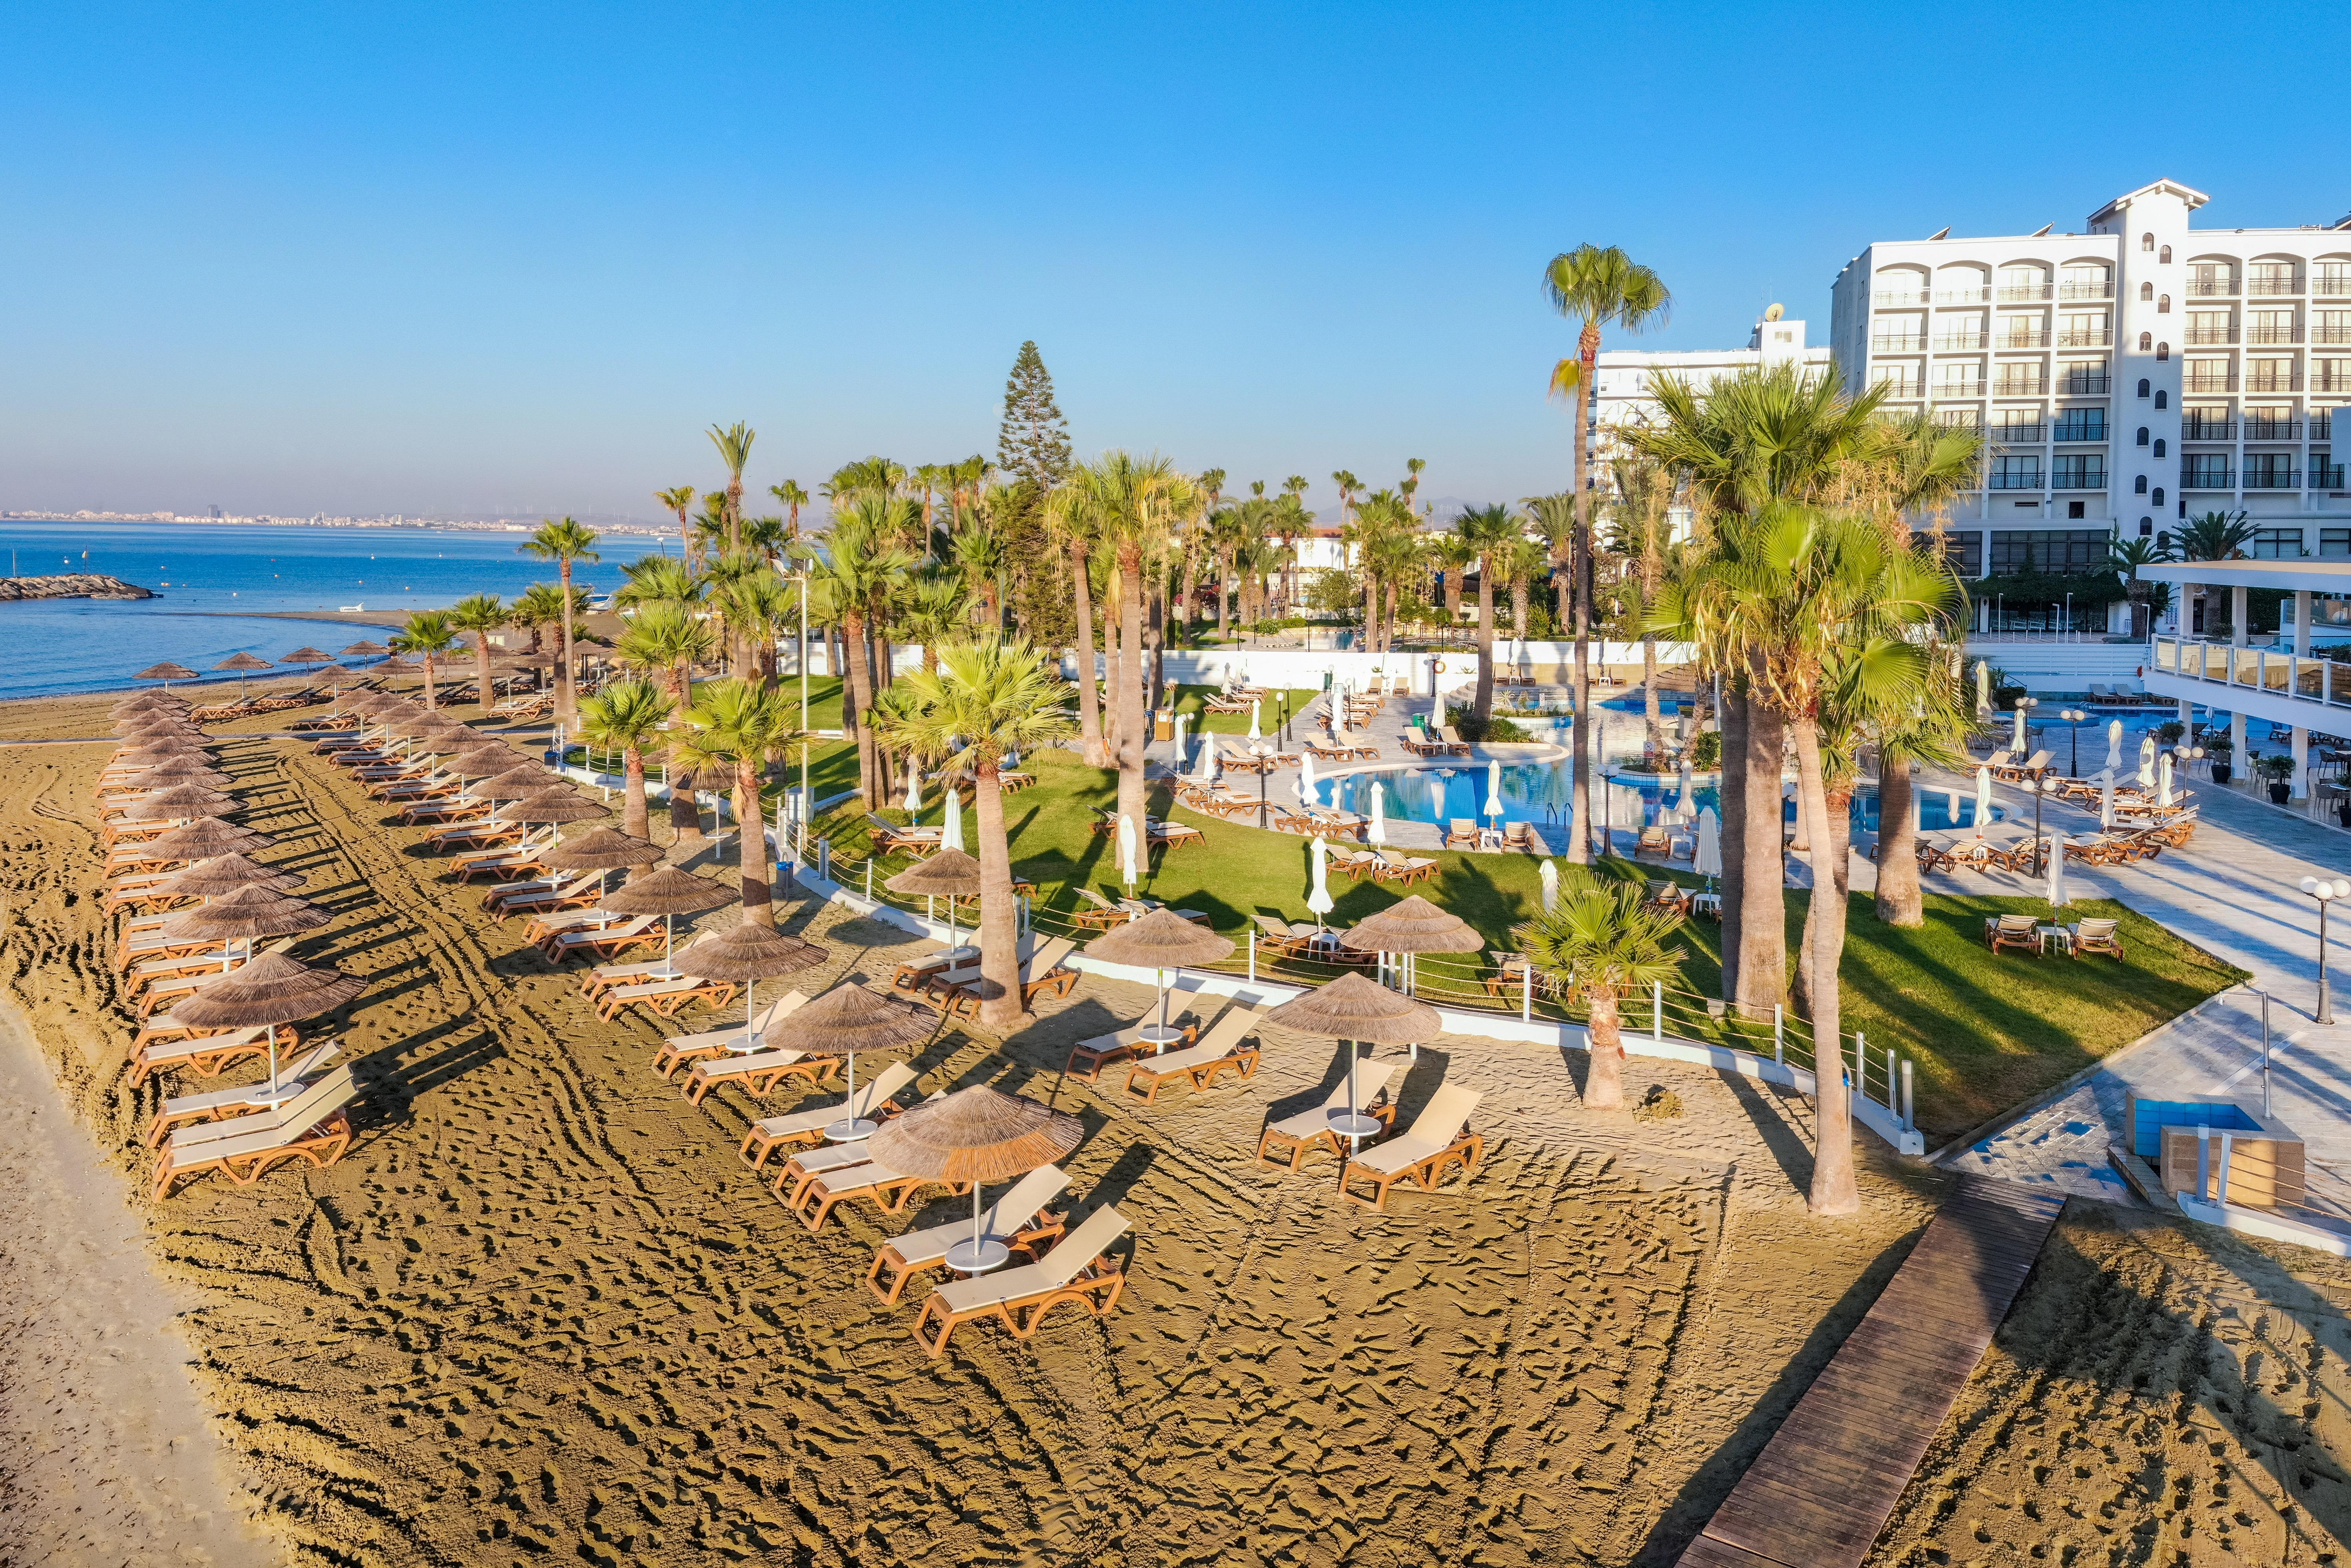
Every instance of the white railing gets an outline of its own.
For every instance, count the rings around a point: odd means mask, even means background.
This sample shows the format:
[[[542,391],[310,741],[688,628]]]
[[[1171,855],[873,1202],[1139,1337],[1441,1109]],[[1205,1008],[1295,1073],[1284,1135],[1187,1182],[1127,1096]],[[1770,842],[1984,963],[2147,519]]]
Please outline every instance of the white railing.
[[[2351,675],[2335,677],[2335,661],[2286,651],[2241,646],[2201,639],[2158,635],[2151,639],[2148,674],[2261,691],[2270,695],[2323,706],[2351,707]]]

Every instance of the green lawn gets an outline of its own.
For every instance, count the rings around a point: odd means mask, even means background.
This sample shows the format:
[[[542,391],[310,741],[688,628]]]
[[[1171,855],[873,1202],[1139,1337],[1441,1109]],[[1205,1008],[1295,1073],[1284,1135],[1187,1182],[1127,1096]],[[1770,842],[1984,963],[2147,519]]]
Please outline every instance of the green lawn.
[[[1983,916],[2002,912],[2046,912],[2036,899],[1930,894],[1923,928],[1902,931],[1879,923],[1869,897],[1853,898],[1843,971],[1845,1030],[1863,1030],[1875,1053],[1891,1047],[1917,1060],[1916,1110],[1929,1144],[1973,1125],[2098,1060],[2244,977],[2117,904],[2085,900],[2069,914],[2119,917],[2128,959],[1992,956],[1980,939]],[[1140,890],[1175,906],[1206,912],[1221,933],[1243,943],[1256,911],[1311,921],[1306,841],[1182,813],[1207,842],[1163,856]],[[1006,801],[1017,869],[1038,884],[1041,906],[1065,915],[1077,904],[1071,884],[1117,892],[1115,847],[1092,832],[1091,807],[1115,803],[1115,774],[1089,768],[1069,753],[1051,750],[1028,759],[1040,784]],[[1516,947],[1509,929],[1541,909],[1537,862],[1527,856],[1437,852],[1441,877],[1413,888],[1459,915],[1498,947]],[[1719,994],[1719,925],[1695,920],[1684,928],[1684,993],[1670,1008],[1670,1031],[1770,1049],[1770,1030],[1709,1019],[1701,998]],[[1332,877],[1332,925],[1354,925],[1402,896],[1395,886]],[[855,804],[821,823],[838,860],[864,857],[871,841]],[[1794,950],[1808,894],[1788,895],[1789,945]],[[1658,877],[1657,868],[1615,862],[1610,874]],[[854,782],[854,757],[841,746],[846,777]],[[1166,811],[1165,796],[1155,793],[1154,811]],[[1627,1011],[1646,1022],[1646,1005]]]
[[[1211,733],[1247,736],[1250,722],[1249,714],[1212,714],[1206,712],[1206,703],[1217,688],[1189,685],[1171,687],[1172,705],[1177,714],[1188,716],[1187,734]],[[1271,689],[1261,701],[1260,724],[1262,735],[1272,736],[1280,725],[1280,700],[1285,693]],[[1287,694],[1293,720],[1301,716],[1323,694],[1318,689],[1290,689]]]

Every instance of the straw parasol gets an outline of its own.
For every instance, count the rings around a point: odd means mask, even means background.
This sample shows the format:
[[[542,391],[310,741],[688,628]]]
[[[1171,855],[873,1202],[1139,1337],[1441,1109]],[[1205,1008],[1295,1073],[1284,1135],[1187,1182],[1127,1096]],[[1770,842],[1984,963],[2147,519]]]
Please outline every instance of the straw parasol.
[[[167,760],[187,758],[204,762],[208,760],[209,753],[206,747],[189,737],[166,733],[152,736],[126,737],[124,746],[115,753],[113,761],[118,764],[159,763]]]
[[[981,1185],[1017,1177],[1063,1158],[1083,1139],[1083,1125],[1077,1117],[984,1085],[975,1085],[916,1106],[874,1131],[868,1143],[873,1159],[892,1170],[948,1183],[968,1182],[973,1187],[974,1228],[971,1239],[950,1248],[945,1260],[950,1269],[971,1274],[999,1267],[1008,1257],[1008,1248],[986,1235],[981,1217]]]
[[[906,896],[947,897],[950,903],[948,946],[955,946],[956,899],[975,896],[980,894],[980,867],[977,861],[959,848],[942,848],[885,882],[885,888]]]
[[[172,915],[160,930],[173,941],[250,940],[262,936],[279,936],[319,928],[330,921],[332,915],[308,902],[257,883],[235,888],[204,905]]]
[[[137,674],[133,679],[168,682],[175,680],[192,680],[199,678],[197,673],[180,664],[166,662],[152,666]]]
[[[245,695],[246,685],[244,676],[252,672],[267,670],[272,667],[268,661],[258,658],[247,653],[239,652],[211,667],[216,672],[233,672],[239,674],[240,699]]]
[[[201,755],[177,754],[158,758],[136,770],[140,787],[157,790],[170,784],[191,783],[217,789],[234,782],[232,776],[214,767]]]
[[[538,824],[556,824],[590,820],[610,815],[608,809],[565,790],[551,788],[511,801],[492,812],[493,820]]]
[[[1477,952],[1482,950],[1485,941],[1474,928],[1419,895],[1411,895],[1343,933],[1338,938],[1343,946],[1356,951],[1403,954]],[[1409,994],[1413,978],[1408,959],[1405,988]]]
[[[610,827],[597,827],[547,850],[540,858],[554,871],[597,871],[600,874],[600,899],[604,888],[603,874],[612,869],[639,868],[661,863],[665,857],[660,847]],[[550,885],[560,879],[550,878]]]
[[[181,820],[223,816],[242,809],[244,804],[234,796],[191,783],[175,785],[133,802],[125,810],[125,819],[134,821]]]
[[[848,1058],[848,1088],[843,1117],[825,1126],[826,1136],[835,1142],[848,1142],[872,1135],[878,1124],[856,1115],[854,1106],[854,1058],[857,1051],[895,1049],[919,1044],[930,1037],[938,1020],[909,1003],[884,998],[862,986],[845,983],[833,988],[792,1013],[792,1032],[799,1048],[810,1052],[840,1054]]]
[[[561,782],[541,766],[534,763],[521,763],[503,772],[492,775],[475,785],[475,791],[493,799],[514,800],[538,795],[558,788]]]
[[[340,651],[339,657],[357,657],[380,658],[389,653],[390,650],[383,645],[371,641],[362,640],[352,644]]]
[[[1179,1034],[1169,1026],[1167,1012],[1169,987],[1160,979],[1165,970],[1217,963],[1233,955],[1234,943],[1166,908],[1160,908],[1096,936],[1084,949],[1090,957],[1153,969],[1158,992],[1158,1024],[1144,1036],[1161,1051]]]
[[[263,953],[236,970],[207,981],[171,1009],[166,1021],[197,1029],[266,1028],[270,1032],[270,1090],[274,1096],[279,1080],[275,1028],[318,1016],[349,1002],[366,988],[366,980],[330,968],[307,966],[281,953]]]
[[[1354,1141],[1377,1131],[1380,1123],[1358,1112],[1353,1102],[1354,1059],[1358,1043],[1416,1045],[1419,1040],[1442,1031],[1441,1020],[1436,1009],[1353,971],[1275,1009],[1266,1015],[1264,1022],[1347,1043],[1350,1102],[1344,1115],[1334,1112],[1331,1117],[1332,1130]]]
[[[166,831],[146,845],[146,854],[153,859],[195,862],[232,852],[243,852],[274,842],[273,837],[250,828],[207,817]]]
[[[704,934],[675,957],[674,967],[695,978],[743,981],[746,987],[746,1024],[741,1044],[734,1049],[746,1053],[758,1049],[758,1036],[753,1031],[756,1014],[753,996],[757,980],[796,973],[825,962],[830,956],[828,951],[747,917],[729,929]]]
[[[404,674],[421,672],[422,666],[398,654],[393,654],[385,658],[373,668],[379,673]]]
[[[334,662],[334,655],[307,644],[280,658],[278,662],[281,665],[293,665],[303,666],[321,664]]]
[[[193,863],[155,885],[151,892],[159,896],[215,898],[246,886],[257,886],[286,892],[305,881],[301,873],[257,863],[241,852],[234,851]]]
[[[658,915],[664,918],[665,946],[664,960],[665,970],[671,966],[674,934],[671,922],[676,915],[696,915],[724,906],[737,896],[711,880],[701,878],[674,866],[665,866],[608,894],[598,905],[602,909],[627,915]]]

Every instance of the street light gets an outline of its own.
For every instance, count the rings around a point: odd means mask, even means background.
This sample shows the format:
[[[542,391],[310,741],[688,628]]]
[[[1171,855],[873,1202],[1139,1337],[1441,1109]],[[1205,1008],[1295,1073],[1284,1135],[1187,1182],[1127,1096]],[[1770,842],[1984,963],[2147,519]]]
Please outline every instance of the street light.
[[[1269,758],[1273,755],[1273,748],[1261,741],[1249,747],[1249,753],[1258,760],[1257,771],[1260,785],[1260,806],[1259,825],[1262,830],[1269,826],[1267,792],[1270,771]]]
[[[2044,869],[2043,859],[2043,847],[2042,812],[2044,795],[2058,792],[2063,787],[2060,781],[2043,777],[2034,780],[2031,786],[2035,804],[2033,840],[2033,867],[2035,876],[2042,874]]]
[[[2335,899],[2351,896],[2351,881],[2334,880],[2304,877],[2300,882],[2301,890],[2317,900],[2319,913],[2319,947],[2318,999],[2315,1021],[2321,1025],[2333,1025],[2327,968],[2326,906]]]
[[[2092,716],[2078,708],[2067,708],[2061,711],[2059,717],[2073,727],[2072,737],[2072,766],[2070,771],[2072,778],[2081,778],[2078,763],[2079,726]]]

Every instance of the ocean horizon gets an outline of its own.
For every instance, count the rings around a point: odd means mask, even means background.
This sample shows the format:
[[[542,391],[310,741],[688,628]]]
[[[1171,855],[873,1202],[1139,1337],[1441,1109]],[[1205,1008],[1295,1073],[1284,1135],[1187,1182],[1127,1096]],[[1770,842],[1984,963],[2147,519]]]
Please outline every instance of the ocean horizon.
[[[353,626],[349,635],[322,639],[286,615],[360,609],[396,623],[411,611],[442,608],[479,591],[513,599],[535,582],[557,580],[554,565],[518,553],[524,535],[507,530],[274,525],[134,524],[0,519],[0,551],[7,554],[12,577],[84,572],[112,576],[157,594],[144,601],[48,600],[0,602],[0,700],[132,688],[136,671],[168,659],[201,672],[238,652],[275,662],[308,641],[330,652],[373,634]],[[643,534],[608,534],[600,538],[601,560],[578,563],[573,581],[600,591],[618,586],[626,564],[671,542]]]

